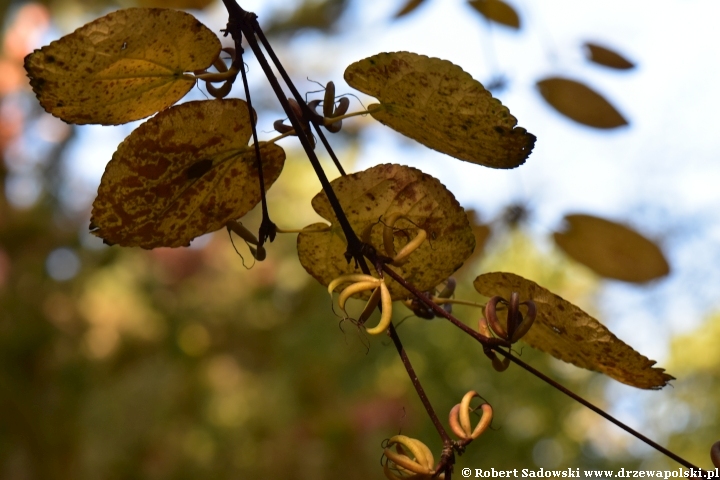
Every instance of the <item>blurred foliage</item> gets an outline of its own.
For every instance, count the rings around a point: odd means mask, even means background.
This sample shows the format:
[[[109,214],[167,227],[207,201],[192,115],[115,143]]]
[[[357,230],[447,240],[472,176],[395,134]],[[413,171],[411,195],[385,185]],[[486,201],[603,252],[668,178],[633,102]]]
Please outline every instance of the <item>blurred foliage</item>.
[[[0,81],[0,350],[0,479],[169,479],[224,478],[351,479],[381,478],[381,441],[399,432],[424,440],[437,453],[441,445],[392,347],[385,338],[369,339],[333,314],[326,291],[306,274],[297,259],[294,236],[282,236],[269,247],[268,260],[245,269],[253,261],[245,245],[238,244],[240,258],[223,232],[196,240],[194,248],[145,250],[98,246],[86,235],[88,211],[77,214],[63,204],[61,190],[73,184],[64,172],[61,155],[75,131],[45,114],[33,99],[19,70],[23,57],[48,25],[50,14],[37,4],[9,9],[0,2],[0,17],[9,11],[16,16],[5,23]],[[637,467],[640,461],[626,456],[603,457],[595,446],[602,420],[514,366],[502,374],[493,371],[478,345],[443,321],[426,321],[411,317],[398,329],[428,395],[443,418],[468,389],[474,389],[494,405],[496,417],[491,428],[459,460],[459,468],[573,467],[613,469]],[[456,296],[478,301],[469,281],[482,271],[507,270],[529,277],[592,313],[599,279],[557,252],[537,247],[519,226],[508,227],[500,243],[496,231],[487,243],[487,254],[466,270]],[[679,348],[672,372],[688,368],[688,380],[677,388],[679,399],[715,423],[690,423],[697,436],[673,446],[693,460],[697,445],[710,445],[717,437],[718,361],[710,355],[699,366]],[[317,220],[308,201],[320,188],[299,152],[288,152],[286,171],[268,195],[274,221],[293,229]],[[347,1],[306,1],[273,27],[276,32],[312,28],[331,31]],[[567,387],[596,399],[603,398],[604,378],[569,366],[524,348],[523,359],[561,379]],[[98,10],[120,4],[101,0],[53,0],[41,4],[69,11]],[[717,320],[700,333],[682,341],[683,348],[720,337]],[[468,307],[456,307],[457,314],[473,326],[479,313]],[[352,157],[356,139],[349,136],[341,156]],[[256,211],[244,220],[252,226],[260,222]],[[410,314],[398,307],[395,320]],[[302,210],[283,209],[287,205],[306,205]],[[28,154],[31,144],[41,154]]]

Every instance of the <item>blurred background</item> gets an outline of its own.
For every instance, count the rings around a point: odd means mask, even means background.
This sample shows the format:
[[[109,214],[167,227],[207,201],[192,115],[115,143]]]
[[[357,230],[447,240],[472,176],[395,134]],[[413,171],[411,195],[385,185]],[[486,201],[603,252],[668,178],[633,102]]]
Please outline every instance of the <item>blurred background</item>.
[[[381,478],[382,441],[399,432],[420,439],[439,453],[441,444],[387,338],[367,338],[347,324],[341,331],[325,289],[306,274],[295,253],[295,235],[281,235],[268,249],[268,260],[253,265],[247,248],[236,241],[243,261],[223,231],[197,238],[190,248],[145,250],[108,247],[88,233],[89,211],[103,171],[117,145],[139,122],[117,127],[71,126],[41,111],[21,67],[24,55],[119,7],[162,6],[188,9],[217,33],[227,20],[218,0],[52,0],[33,2],[0,0],[0,434],[0,479],[26,479]],[[457,297],[480,302],[471,282],[480,273],[504,269],[531,278],[595,315],[621,338],[678,378],[662,391],[643,392],[524,348],[523,359],[701,467],[710,468],[709,447],[720,438],[720,316],[720,202],[717,122],[720,70],[716,61],[718,3],[712,0],[662,0],[651,2],[545,0],[467,1],[254,0],[240,5],[255,13],[300,91],[311,92],[333,79],[339,94],[352,93],[341,74],[351,62],[384,51],[408,50],[453,61],[486,85],[539,140],[526,165],[511,171],[495,171],[435,153],[366,117],[349,120],[331,142],[349,172],[388,162],[412,165],[440,179],[477,218],[478,251],[458,275]],[[501,374],[491,369],[479,346],[444,321],[409,318],[398,329],[430,398],[442,418],[467,390],[475,389],[495,407],[494,428],[472,444],[457,466],[475,468],[674,468],[678,466],[515,367]],[[604,278],[564,254],[551,235],[563,229],[565,214],[593,214],[631,227],[661,247],[671,267],[670,275],[640,285]],[[281,141],[289,156],[284,173],[269,192],[271,218],[283,228],[300,228],[318,219],[308,202],[321,189],[295,139]],[[607,129],[562,108],[564,89],[549,95],[537,82],[558,77],[571,79],[595,91],[625,119]],[[273,138],[272,122],[284,117],[251,53],[245,56],[262,138]],[[593,57],[591,43],[618,52],[627,63]],[[480,312],[457,307],[455,313],[473,326]],[[194,89],[184,100],[207,98],[202,87]],[[254,211],[243,222],[256,229],[260,218]],[[361,109],[370,99],[359,94],[351,109]],[[397,321],[412,314],[398,305],[394,313]],[[584,105],[586,91],[569,103]]]

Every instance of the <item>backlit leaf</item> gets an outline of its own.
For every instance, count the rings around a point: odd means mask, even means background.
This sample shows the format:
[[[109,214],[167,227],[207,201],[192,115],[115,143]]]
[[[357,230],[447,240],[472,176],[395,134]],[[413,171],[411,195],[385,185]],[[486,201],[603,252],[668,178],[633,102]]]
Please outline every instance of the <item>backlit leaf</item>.
[[[669,271],[669,266],[660,248],[651,241],[627,226],[589,215],[574,214],[565,216],[566,229],[553,235],[555,242],[566,254],[604,277],[637,283],[643,283],[667,275]]]
[[[395,14],[395,18],[399,18],[404,16],[412,12],[426,0],[408,0],[402,8]]]
[[[610,129],[629,124],[624,117],[604,98],[599,94],[585,85],[576,81],[565,78],[552,77],[537,82],[537,86],[541,94],[548,103],[559,112],[575,121],[588,126],[603,129]]]
[[[105,170],[92,211],[91,232],[112,244],[148,248],[186,246],[195,237],[221,228],[230,220],[243,216],[259,202],[260,197],[254,147],[248,146],[251,130],[247,104],[240,99],[189,102],[163,111],[137,128],[118,148]],[[275,145],[261,144],[265,184],[268,189],[279,175],[285,160],[284,150]]]
[[[626,59],[625,57],[618,53],[605,47],[589,42],[584,44],[586,56],[592,62],[608,67],[616,69],[625,70],[634,68],[635,64]]]
[[[221,45],[216,35],[192,16],[180,11],[164,9],[132,8],[111,13],[32,53],[25,58],[25,66],[33,89],[45,110],[69,123],[116,125],[144,118],[166,108],[181,99],[195,84],[194,77],[184,73],[209,67],[220,51]]]
[[[520,29],[520,20],[518,14],[510,5],[500,0],[472,0],[468,3],[479,12],[487,19],[507,26],[516,29]]]
[[[394,267],[406,280],[422,290],[430,290],[450,276],[473,251],[475,241],[465,212],[452,195],[438,180],[416,169],[399,165],[385,164],[357,173],[341,177],[331,183],[354,231],[361,237],[365,236],[380,254],[386,254],[383,244],[383,224],[393,213],[402,213],[410,219],[397,219],[393,238],[395,253],[415,237],[419,227],[427,231],[427,240],[410,255],[408,262],[400,267]],[[349,265],[344,256],[347,249],[347,242],[325,194],[321,192],[312,199],[313,210],[332,223],[329,232],[310,232],[326,224],[309,225],[298,237],[298,250],[300,261],[307,271],[322,284],[327,286],[331,281],[342,274],[358,272],[352,261]],[[386,279],[393,299],[407,298],[408,292],[394,281]]]
[[[514,168],[524,163],[534,145],[536,137],[517,125],[517,119],[477,81],[459,67],[448,61],[407,52],[380,53],[355,63],[347,68],[344,76],[349,85],[378,99],[382,104],[372,104],[368,108],[375,119],[424,145],[462,160],[495,168]]]
[[[512,292],[519,292],[521,301],[533,300],[537,308],[536,320],[530,330],[522,339],[532,347],[548,353],[556,358],[583,368],[603,373],[623,383],[643,389],[659,389],[666,385],[673,377],[664,372],[664,369],[653,367],[656,362],[643,356],[615,336],[603,325],[578,307],[531,281],[512,273],[494,272],[481,275],[474,282],[475,289],[481,294],[489,297],[497,295],[509,299]],[[498,318],[504,320],[501,314]]]

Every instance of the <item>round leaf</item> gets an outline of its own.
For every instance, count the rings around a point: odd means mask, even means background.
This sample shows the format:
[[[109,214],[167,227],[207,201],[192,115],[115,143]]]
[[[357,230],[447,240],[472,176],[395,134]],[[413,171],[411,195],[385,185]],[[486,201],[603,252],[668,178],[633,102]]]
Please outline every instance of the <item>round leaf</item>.
[[[32,53],[25,58],[25,66],[33,89],[45,110],[69,123],[115,125],[141,119],[164,109],[181,99],[195,84],[194,77],[183,73],[209,67],[220,52],[221,45],[216,35],[188,13],[168,9],[132,8],[111,13]]]
[[[580,214],[574,214],[565,216],[567,227],[564,231],[554,233],[553,237],[557,245],[570,257],[588,267],[600,276],[636,283],[643,283],[667,275],[669,271],[669,266],[660,248],[648,239],[626,226],[593,216]]]
[[[91,231],[109,243],[147,248],[187,246],[194,237],[220,229],[230,220],[243,216],[261,200],[254,147],[248,145],[251,129],[247,104],[240,99],[189,102],[163,111],[137,128],[118,148],[105,170],[92,211]],[[285,160],[284,150],[273,144],[261,144],[261,155],[266,188],[270,187],[280,174]]]
[[[377,98],[382,104],[371,104],[368,109],[375,119],[424,145],[462,160],[495,168],[514,168],[524,163],[534,147],[535,136],[517,126],[517,119],[477,81],[459,67],[448,61],[407,52],[380,53],[352,64],[345,71],[345,79],[350,86]]]
[[[394,248],[396,253],[417,235],[419,227],[427,232],[427,238],[402,266],[393,268],[409,282],[422,290],[430,290],[450,276],[471,254],[475,245],[474,236],[465,213],[452,194],[436,179],[416,169],[399,165],[385,164],[357,173],[341,177],[331,183],[354,231],[382,254],[387,255],[383,241],[384,222],[397,213],[408,217],[397,220],[393,236]],[[344,255],[347,249],[347,242],[325,194],[321,192],[312,199],[314,211],[332,223],[328,232],[311,232],[326,224],[309,225],[298,235],[298,252],[301,263],[310,274],[325,286],[342,274],[359,272],[354,263],[348,263]],[[388,278],[386,282],[394,300],[407,298],[409,294],[403,287]]]
[[[515,29],[520,29],[520,20],[518,15],[512,7],[506,3],[500,0],[472,0],[468,3],[490,21],[493,21]]]
[[[597,64],[616,69],[623,70],[631,69],[635,67],[635,64],[626,59],[625,57],[618,53],[605,47],[589,42],[584,44],[586,56],[589,60]]]
[[[575,121],[588,126],[603,129],[610,129],[629,124],[624,117],[604,98],[599,94],[585,85],[573,80],[557,77],[552,77],[537,82],[537,86],[541,94],[548,103],[559,112]]]
[[[603,325],[578,307],[531,281],[512,273],[494,272],[481,275],[474,280],[474,287],[480,294],[490,297],[497,295],[509,299],[512,292],[519,292],[521,301],[531,300],[535,302],[537,309],[536,319],[529,331],[522,339],[532,347],[547,353],[554,357],[582,368],[597,371],[628,385],[645,389],[660,389],[674,378],[666,373],[660,368],[654,368],[655,361],[650,360],[619,339]]]

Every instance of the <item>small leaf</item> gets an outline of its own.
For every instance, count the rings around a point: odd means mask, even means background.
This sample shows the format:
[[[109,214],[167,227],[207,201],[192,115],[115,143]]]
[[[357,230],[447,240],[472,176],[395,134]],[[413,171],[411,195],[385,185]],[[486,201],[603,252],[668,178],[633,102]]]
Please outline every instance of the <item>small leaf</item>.
[[[475,289],[481,294],[488,297],[499,295],[509,300],[511,292],[519,292],[521,301],[531,300],[535,302],[537,309],[536,319],[529,331],[522,339],[532,347],[547,353],[559,359],[585,369],[597,371],[628,385],[645,389],[659,389],[675,378],[665,373],[664,369],[653,367],[656,362],[643,356],[615,336],[603,325],[578,307],[556,295],[532,281],[511,273],[494,272],[481,275],[474,280]]]
[[[669,266],[660,248],[650,240],[626,226],[593,216],[580,214],[564,216],[567,227],[564,231],[554,233],[553,237],[557,245],[570,257],[586,266],[601,276],[636,283],[643,283],[667,275],[669,271]]]
[[[208,68],[220,52],[221,45],[216,35],[192,16],[180,11],[165,9],[132,8],[111,13],[32,53],[25,58],[25,65],[32,88],[45,110],[69,123],[115,125],[141,119],[164,109],[181,99],[195,84],[194,77],[183,73]]]
[[[616,69],[623,70],[631,69],[635,67],[635,64],[626,59],[624,56],[614,51],[596,44],[588,42],[584,44],[585,51],[587,59],[597,64]]]
[[[604,98],[599,94],[585,85],[576,81],[559,77],[550,77],[536,83],[541,94],[548,103],[560,113],[582,124],[592,127],[603,129],[610,129],[629,124],[624,117]]]
[[[404,16],[412,12],[426,0],[408,0],[404,6],[395,14],[394,18],[399,18]]]
[[[469,4],[486,18],[491,21],[496,22],[515,29],[520,29],[520,20],[516,11],[508,4],[500,0],[470,0]]]
[[[345,79],[350,86],[377,98],[382,105],[372,104],[367,108],[375,119],[424,145],[462,160],[495,168],[514,168],[524,163],[534,147],[535,136],[517,126],[517,119],[477,81],[459,67],[448,61],[407,52],[380,53],[352,64],[345,71]]]
[[[95,228],[92,233],[113,244],[146,248],[187,246],[193,238],[223,227],[228,221],[242,217],[260,201],[260,193],[254,147],[248,146],[251,130],[247,104],[240,99],[189,102],[167,109],[141,125],[120,145],[105,170],[92,211],[91,223]],[[266,189],[270,187],[280,174],[285,160],[284,150],[275,145],[261,144],[261,154]]]
[[[380,254],[386,255],[383,239],[384,222],[394,213],[406,215],[396,221],[392,244],[397,252],[417,235],[419,228],[427,231],[427,238],[402,266],[393,268],[409,282],[422,290],[430,290],[448,278],[473,251],[475,243],[465,212],[452,195],[438,180],[416,169],[399,165],[384,164],[357,173],[341,177],[331,183],[354,231],[377,249]],[[344,255],[347,249],[347,242],[325,194],[321,192],[312,199],[313,210],[332,223],[329,231],[311,232],[326,224],[309,225],[298,235],[298,252],[301,263],[310,274],[325,286],[340,275],[359,272],[352,261],[349,265]],[[408,298],[408,292],[394,281],[385,279],[394,300]]]

